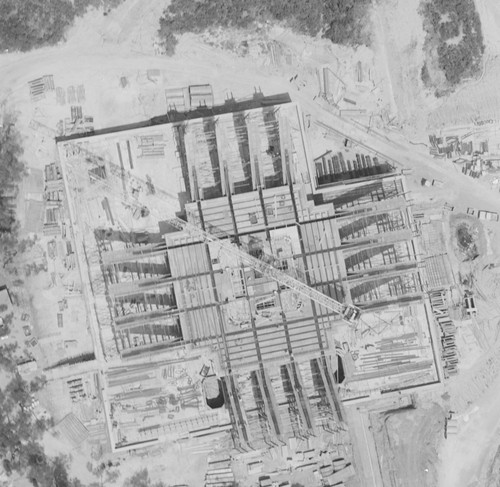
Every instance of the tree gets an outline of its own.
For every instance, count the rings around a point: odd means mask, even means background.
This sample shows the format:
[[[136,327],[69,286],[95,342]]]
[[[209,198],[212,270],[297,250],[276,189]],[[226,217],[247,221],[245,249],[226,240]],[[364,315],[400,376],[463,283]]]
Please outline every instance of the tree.
[[[9,477],[12,473],[12,469],[11,462],[7,459],[3,459],[3,460],[2,464],[5,472]]]
[[[76,15],[80,16],[86,13],[89,8],[102,8],[105,12],[111,9],[116,7],[124,1],[122,0],[74,0],[74,6]]]
[[[12,312],[3,317],[3,325],[9,327],[7,326],[11,325],[14,317],[14,313]]]
[[[118,5],[124,0],[0,0],[0,50],[27,51],[47,45],[53,45],[64,39],[64,34],[68,27],[72,25],[75,17],[85,14],[89,7],[102,8],[107,11]]]
[[[53,474],[55,485],[55,487],[70,487],[70,481],[67,470],[66,464],[62,457],[57,457],[53,462]]]
[[[368,21],[367,19],[370,5],[370,0],[325,0],[324,5],[324,20],[327,26],[324,36],[329,39],[334,43],[348,45],[369,44],[369,38],[364,29]]]
[[[75,11],[71,2],[67,0],[24,0],[20,2],[16,0],[0,0],[0,49],[5,50],[28,51],[34,48],[55,44],[62,40],[66,28],[74,21]]]
[[[6,103],[0,104],[0,180],[2,183],[0,186],[0,255],[2,258],[4,267],[14,257],[17,252],[17,242],[18,224],[15,217],[15,213],[11,199],[11,194],[16,194],[18,186],[22,179],[25,173],[25,167],[22,158],[23,153],[21,137],[19,132],[16,127],[17,119],[14,113],[6,108]],[[0,37],[1,39],[2,24],[5,20],[0,17]],[[1,14],[2,0],[0,0],[0,12]]]
[[[14,357],[14,353],[17,349],[17,344],[15,343],[0,346],[0,368],[11,372],[15,370],[16,365]]]
[[[473,0],[461,0],[453,3],[448,0],[425,1],[420,9],[424,19],[424,27],[427,34],[425,52],[430,53],[437,53],[437,64],[444,75],[447,83],[445,87],[438,86],[440,92],[444,92],[458,85],[463,79],[475,76],[479,73],[481,66],[481,61],[484,51],[484,46],[480,20],[474,4]],[[434,82],[432,75],[428,68],[432,64],[426,63],[426,69],[420,73],[425,86],[432,87]],[[443,17],[446,21],[442,22]]]
[[[145,468],[135,473],[132,477],[125,480],[122,487],[167,487],[162,481],[154,483],[153,484],[149,476],[148,470]]]
[[[167,22],[160,22],[159,36],[161,40],[161,44],[164,50],[166,55],[170,56],[174,55],[175,51],[178,41],[172,30],[170,28]]]
[[[150,487],[150,482],[148,470],[145,468],[135,473],[132,477],[125,480],[123,487]]]
[[[0,337],[7,337],[10,333],[11,331],[9,326],[4,323],[0,327]]]
[[[105,475],[106,477],[106,485],[110,483],[115,483],[120,476],[120,471],[118,470],[111,471],[107,470]]]
[[[33,379],[30,383],[29,387],[31,393],[36,393],[42,389],[44,388],[47,383],[47,379],[43,374],[42,376],[38,376]]]

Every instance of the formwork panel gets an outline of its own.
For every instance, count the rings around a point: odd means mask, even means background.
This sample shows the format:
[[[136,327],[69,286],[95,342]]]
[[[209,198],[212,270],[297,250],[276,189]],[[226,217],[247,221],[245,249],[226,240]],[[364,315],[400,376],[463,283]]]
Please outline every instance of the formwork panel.
[[[304,241],[305,252],[313,252],[330,249],[336,247],[336,240],[335,236],[338,232],[336,222],[332,219],[315,222],[301,224],[302,233]]]
[[[204,340],[211,337],[216,337],[221,335],[217,310],[215,306],[211,307],[206,307],[201,309],[181,311],[183,329],[187,329],[191,340]]]
[[[205,248],[205,245],[200,243],[183,247],[169,248],[168,252],[168,256],[171,269],[172,277],[178,277],[189,276],[207,272],[210,271],[210,264],[208,260]]]

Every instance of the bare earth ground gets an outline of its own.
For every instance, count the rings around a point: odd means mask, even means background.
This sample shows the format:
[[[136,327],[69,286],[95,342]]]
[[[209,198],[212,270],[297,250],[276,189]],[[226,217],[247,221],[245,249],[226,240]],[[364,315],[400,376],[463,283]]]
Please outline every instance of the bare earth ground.
[[[418,13],[420,0],[405,0],[404,2],[396,0],[380,0],[375,3],[373,24],[375,32],[376,50],[386,59],[387,77],[384,81],[391,93],[393,100],[393,115],[397,115],[395,122],[398,125],[408,126],[417,131],[412,133],[412,141],[425,127],[421,126],[422,120],[418,112],[428,106],[432,99],[425,94],[420,76],[420,72],[424,61],[423,50],[424,34],[421,17]]]
[[[384,482],[384,486],[405,487],[418,487],[422,486],[431,487],[438,485],[435,458],[443,435],[444,415],[442,408],[436,403],[429,405],[401,411],[390,414],[380,413],[371,415],[370,420],[377,447]]]
[[[489,391],[478,399],[476,394],[473,408],[470,408],[471,413],[464,418],[460,423],[458,435],[452,436],[445,442],[440,454],[442,468],[440,474],[440,487],[462,486],[467,487],[481,487],[486,485],[485,478],[490,469],[490,462],[497,451],[500,434],[500,422],[498,414],[498,406],[500,402],[500,379],[497,375],[490,383]],[[493,368],[498,373],[498,363],[494,364],[490,363],[488,368],[485,372]]]

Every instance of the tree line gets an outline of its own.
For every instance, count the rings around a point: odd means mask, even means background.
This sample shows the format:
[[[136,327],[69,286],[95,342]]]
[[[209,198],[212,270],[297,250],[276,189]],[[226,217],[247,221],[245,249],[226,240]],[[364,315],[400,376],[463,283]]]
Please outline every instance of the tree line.
[[[435,52],[437,56],[437,64],[444,74],[449,87],[452,88],[459,84],[463,79],[474,77],[480,72],[482,59],[485,50],[480,19],[473,0],[432,0],[423,3],[421,9],[424,21],[424,28],[426,32],[426,52]],[[433,81],[427,62],[422,69],[422,80],[426,86],[432,87]]]
[[[178,42],[177,36],[188,32],[200,33],[213,28],[247,28],[258,22],[279,22],[299,33],[314,36],[319,34],[335,43],[353,46],[370,43],[366,27],[370,1],[366,0],[255,0],[251,2],[244,0],[172,0],[160,19],[159,37],[167,54],[172,55]]]
[[[123,0],[63,0],[0,0],[0,51],[28,51],[32,49],[49,45],[54,45],[63,40],[66,29],[74,22],[75,18],[84,14],[90,7],[101,8],[106,12],[120,4]]]
[[[2,183],[0,186],[0,257],[2,257],[3,264],[11,258],[17,247],[18,223],[16,218],[15,199],[19,185],[25,173],[25,166],[22,159],[23,149],[21,136],[16,126],[16,117],[14,113],[7,108],[4,102],[0,107],[0,180]]]

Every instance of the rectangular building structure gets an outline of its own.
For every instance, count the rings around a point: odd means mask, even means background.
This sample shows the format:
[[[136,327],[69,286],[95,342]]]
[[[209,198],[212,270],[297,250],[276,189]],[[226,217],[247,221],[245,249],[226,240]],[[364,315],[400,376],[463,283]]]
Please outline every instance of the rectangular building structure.
[[[234,446],[242,451],[278,445],[290,438],[307,438],[320,430],[337,431],[343,422],[342,402],[381,392],[430,384],[440,380],[432,327],[428,317],[411,208],[403,175],[385,160],[372,165],[369,154],[342,154],[343,146],[320,165],[312,159],[300,108],[285,95],[252,99],[184,113],[173,112],[142,124],[108,129],[85,136],[58,138],[58,146],[68,194],[78,209],[78,225],[89,230],[84,236],[85,252],[95,295],[97,316],[106,354],[122,361],[152,360],[182,350],[192,353],[209,348],[217,352],[217,375],[231,423]],[[363,321],[354,329],[328,310],[248,267],[215,246],[169,226],[168,218],[174,214],[234,244],[257,258],[267,259],[282,270],[336,300],[355,304],[363,310]],[[162,432],[191,431],[202,427],[184,415],[180,421],[165,412],[165,425],[140,426],[148,440],[160,440]],[[114,439],[116,448],[141,443],[144,434],[131,431]],[[223,421],[198,402],[210,429]],[[149,385],[149,403],[157,404],[166,390]],[[111,394],[115,412],[123,401],[122,393]],[[124,421],[131,423],[129,410]]]

